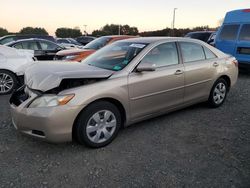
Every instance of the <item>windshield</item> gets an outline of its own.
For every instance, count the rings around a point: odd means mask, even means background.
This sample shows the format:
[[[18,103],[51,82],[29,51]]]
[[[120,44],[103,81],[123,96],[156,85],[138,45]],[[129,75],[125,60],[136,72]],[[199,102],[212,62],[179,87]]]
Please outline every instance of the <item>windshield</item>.
[[[110,37],[102,37],[98,38],[92,41],[83,47],[86,49],[92,49],[97,50],[105,46],[111,39]]]
[[[81,62],[93,66],[95,66],[101,68],[110,70],[117,71],[121,70],[132,61],[132,59],[138,55],[148,44],[144,43],[123,42],[117,42],[115,43],[107,46],[96,52],[95,53],[84,60]]]

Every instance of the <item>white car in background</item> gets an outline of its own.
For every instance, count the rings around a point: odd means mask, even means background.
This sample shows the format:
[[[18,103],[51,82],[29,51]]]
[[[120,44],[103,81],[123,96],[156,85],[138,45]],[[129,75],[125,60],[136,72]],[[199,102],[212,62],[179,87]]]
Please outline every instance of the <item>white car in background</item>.
[[[0,95],[7,94],[11,93],[18,85],[22,84],[23,80],[23,74],[25,70],[25,68],[31,64],[33,64],[35,59],[34,56],[34,51],[30,50],[19,50],[9,47],[6,46],[0,45]]]
[[[66,48],[83,48],[84,46],[80,43],[78,43],[75,39],[71,38],[58,38],[57,41],[57,43]]]

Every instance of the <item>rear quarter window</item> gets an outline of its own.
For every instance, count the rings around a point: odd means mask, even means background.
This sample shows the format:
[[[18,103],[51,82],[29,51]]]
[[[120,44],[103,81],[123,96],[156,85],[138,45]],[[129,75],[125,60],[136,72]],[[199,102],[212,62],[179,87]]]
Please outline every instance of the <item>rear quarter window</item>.
[[[239,36],[239,40],[243,40],[250,41],[250,24],[246,24],[244,25],[243,25]]]
[[[239,25],[237,24],[233,24],[235,25],[224,25],[224,26],[221,31],[219,38],[219,39],[224,40],[236,40],[239,28]]]
[[[212,59],[217,57],[211,50],[206,47],[202,47],[204,48],[205,56],[206,54],[206,59]]]

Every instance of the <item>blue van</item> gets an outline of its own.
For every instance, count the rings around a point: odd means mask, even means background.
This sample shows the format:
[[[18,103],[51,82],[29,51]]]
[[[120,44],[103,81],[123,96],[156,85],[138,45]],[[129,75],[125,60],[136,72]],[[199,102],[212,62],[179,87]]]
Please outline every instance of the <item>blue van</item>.
[[[250,70],[250,9],[240,9],[242,10],[237,10],[231,11],[227,13],[224,19],[223,25],[221,27],[218,32],[218,35],[216,36],[215,47],[224,52],[231,55],[235,56],[239,63],[239,66],[243,68],[249,68]]]

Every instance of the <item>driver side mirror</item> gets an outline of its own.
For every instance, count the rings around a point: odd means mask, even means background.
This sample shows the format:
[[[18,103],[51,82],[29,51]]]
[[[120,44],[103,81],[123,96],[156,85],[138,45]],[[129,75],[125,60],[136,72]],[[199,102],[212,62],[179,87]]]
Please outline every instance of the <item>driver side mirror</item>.
[[[136,71],[139,72],[149,72],[157,70],[156,69],[155,64],[151,63],[142,62],[144,63],[141,63],[137,66]]]

